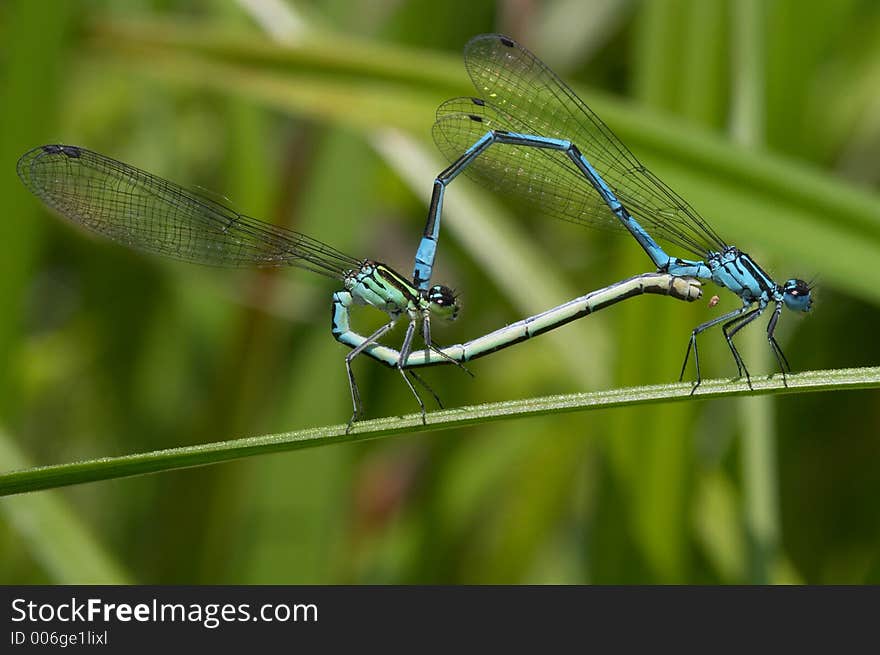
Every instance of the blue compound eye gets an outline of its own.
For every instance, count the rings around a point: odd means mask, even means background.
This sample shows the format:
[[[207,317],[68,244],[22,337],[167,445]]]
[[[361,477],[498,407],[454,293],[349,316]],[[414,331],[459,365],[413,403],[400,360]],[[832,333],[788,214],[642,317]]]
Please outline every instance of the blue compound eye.
[[[803,280],[797,279],[792,279],[787,281],[783,287],[783,300],[788,308],[798,311],[809,311],[811,307],[811,288],[808,283]]]

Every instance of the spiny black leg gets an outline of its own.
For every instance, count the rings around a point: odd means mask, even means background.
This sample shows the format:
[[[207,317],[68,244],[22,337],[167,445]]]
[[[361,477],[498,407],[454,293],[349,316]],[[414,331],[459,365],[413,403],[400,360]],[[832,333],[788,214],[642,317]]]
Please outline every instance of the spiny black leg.
[[[346,435],[350,432],[354,422],[360,418],[362,414],[362,405],[357,384],[350,364],[350,360],[346,357],[346,367],[347,373],[353,405],[353,412],[346,426]]]
[[[787,378],[786,367],[788,367],[788,373],[791,369],[788,366],[787,360],[779,345],[773,337],[769,337],[768,340],[770,344],[778,365],[779,365],[782,376],[784,386],[787,387]]]
[[[408,374],[415,380],[426,390],[431,394],[440,409],[444,408],[442,401],[436,393],[421,376],[417,375],[412,369],[405,369]]]
[[[475,375],[460,361],[448,355],[435,345],[431,337],[430,326],[430,320],[426,314],[423,319],[423,338],[426,348],[431,351],[434,351],[446,360],[454,364],[473,378]]]
[[[679,382],[683,381],[683,378],[686,368],[691,350],[693,349],[695,359],[696,373],[696,380],[691,390],[690,395],[692,395],[701,382],[701,377],[696,338],[696,332],[692,331],[688,344],[680,375]]]
[[[470,377],[474,378],[475,374],[460,361],[446,354],[432,342],[425,342],[428,349],[435,352],[447,361],[456,365],[460,369],[467,373]]]
[[[407,376],[407,369],[397,367],[400,374],[419,404],[423,426],[426,425],[426,409],[422,400],[415,388]]]
[[[397,365],[399,369],[403,367],[411,351],[413,338],[415,330],[415,319],[410,319],[400,351]]]
[[[362,405],[358,387],[352,369],[351,362],[370,345],[375,342],[394,327],[395,322],[392,321],[378,329],[363,342],[346,355],[345,359],[345,363],[353,405],[353,413],[346,427],[346,434],[350,433],[353,423],[361,417],[363,413]]]
[[[776,340],[774,335],[777,323],[782,310],[782,304],[777,302],[773,314],[768,322],[767,331],[768,341],[775,356],[782,373],[784,387],[787,387],[786,370],[791,373],[791,368],[787,359],[784,353]]]
[[[696,374],[696,380],[689,395],[693,396],[696,390],[701,385],[701,369],[699,361],[696,333],[692,333],[691,340],[693,346]]]
[[[779,345],[774,336],[769,336],[768,339],[774,352],[777,356],[777,360],[781,368],[784,377],[786,372],[791,373],[792,370],[786,356]]]
[[[683,380],[685,369],[691,349],[693,349],[695,361],[697,377],[696,381],[690,393],[692,395],[701,382],[701,378],[696,337],[702,332],[709,328],[737,317],[747,311],[750,305],[743,305],[742,307],[715,318],[700,325],[693,329],[688,346],[679,381]]]
[[[400,355],[396,367],[410,390],[415,397],[419,405],[423,424],[426,424],[426,409],[420,396],[407,375],[407,370],[405,366],[406,361],[411,353],[412,343],[416,325],[416,319],[412,318],[409,323],[400,352]],[[432,394],[436,399],[436,395],[414,373],[413,377],[421,382]]]
[[[743,377],[744,363],[738,351],[732,341],[731,336],[728,332],[728,328],[740,319],[734,319],[726,323],[722,327],[722,332],[725,339],[735,361],[738,370],[737,374],[738,378]],[[748,373],[746,370],[746,375],[748,378]]]
[[[740,354],[734,344],[732,339],[734,335],[744,327],[756,319],[763,311],[764,307],[759,307],[740,317],[735,318],[723,325],[722,330],[737,365],[739,377],[745,376],[750,390],[753,390],[749,373]]]

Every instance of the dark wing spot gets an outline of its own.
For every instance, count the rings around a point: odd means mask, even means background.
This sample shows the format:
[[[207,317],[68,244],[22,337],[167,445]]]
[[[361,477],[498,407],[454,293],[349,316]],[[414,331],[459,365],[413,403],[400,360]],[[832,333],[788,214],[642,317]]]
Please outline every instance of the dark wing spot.
[[[471,99],[473,103],[479,106],[484,106],[485,104],[484,100],[480,99],[481,98],[472,97]]]
[[[50,145],[46,145],[42,147],[43,151],[49,154],[63,154],[71,158],[81,158],[81,149],[75,146],[61,145],[52,144]]]
[[[477,122],[482,123],[483,121],[482,117],[475,115],[469,115],[469,118],[473,121]]]
[[[504,45],[508,47],[512,47],[515,45],[513,40],[509,39],[508,37],[502,36],[500,38],[500,42]]]

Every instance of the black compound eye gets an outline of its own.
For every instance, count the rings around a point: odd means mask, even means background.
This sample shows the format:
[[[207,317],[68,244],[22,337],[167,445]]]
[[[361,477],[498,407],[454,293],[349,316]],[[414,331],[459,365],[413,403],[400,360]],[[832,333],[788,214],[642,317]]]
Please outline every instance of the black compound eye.
[[[457,317],[459,310],[459,302],[453,290],[448,287],[441,285],[435,285],[429,289],[426,298],[429,303],[429,308],[436,316],[449,320],[453,320]]]
[[[453,306],[455,302],[455,296],[453,291],[448,287],[440,285],[436,285],[429,290],[428,297],[429,301],[443,307]]]

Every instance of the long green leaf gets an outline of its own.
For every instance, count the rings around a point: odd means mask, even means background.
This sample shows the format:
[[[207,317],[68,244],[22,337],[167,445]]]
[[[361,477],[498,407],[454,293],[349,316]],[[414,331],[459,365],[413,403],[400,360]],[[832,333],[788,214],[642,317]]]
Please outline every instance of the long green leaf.
[[[26,543],[33,556],[44,568],[54,582],[62,584],[125,584],[131,581],[127,572],[113,557],[67,500],[56,492],[45,494],[0,499],[0,514]],[[26,466],[30,464],[28,457],[20,450],[14,440],[4,431],[0,429],[0,460],[11,466]]]
[[[417,414],[358,422],[348,434],[343,424],[269,435],[113,457],[13,471],[0,475],[0,496],[102,480],[120,478],[224,462],[251,456],[347,442],[360,442],[403,433],[423,432],[515,418],[654,403],[734,396],[758,395],[872,388],[880,388],[880,367],[805,372],[788,376],[788,385],[784,386],[781,377],[753,381],[753,391],[743,383],[720,380],[706,380],[693,397],[690,382],[625,388],[598,392],[550,396],[452,409],[430,413],[424,426]]]

